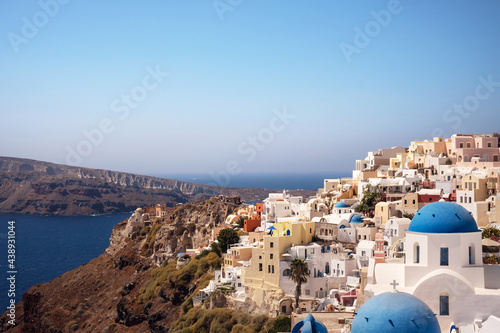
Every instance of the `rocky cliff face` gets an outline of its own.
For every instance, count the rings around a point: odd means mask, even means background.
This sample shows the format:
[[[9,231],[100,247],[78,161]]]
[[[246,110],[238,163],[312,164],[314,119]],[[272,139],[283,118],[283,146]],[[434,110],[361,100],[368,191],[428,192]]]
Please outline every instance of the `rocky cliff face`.
[[[182,288],[172,288],[167,283],[158,287],[150,300],[141,302],[140,296],[146,283],[151,280],[155,268],[166,260],[175,260],[177,254],[189,248],[196,248],[206,241],[212,228],[219,226],[237,205],[228,200],[213,199],[187,204],[169,210],[166,216],[155,221],[152,225],[140,228],[129,228],[129,220],[122,221],[113,230],[108,249],[102,255],[86,264],[61,276],[50,282],[32,287],[24,294],[21,302],[16,305],[16,327],[9,325],[5,313],[0,319],[0,332],[67,332],[71,331],[92,332],[167,332],[171,324],[181,314],[180,306],[195,289],[199,281],[193,280]]]
[[[5,157],[0,157],[0,213],[52,214],[67,215],[113,213],[132,211],[138,207],[160,203],[166,204],[191,202],[216,195],[239,196],[244,200],[254,201],[264,199],[271,190],[247,188],[231,188],[196,184],[179,181],[112,171],[75,167],[31,160]],[[314,191],[304,191],[301,195],[312,195]]]

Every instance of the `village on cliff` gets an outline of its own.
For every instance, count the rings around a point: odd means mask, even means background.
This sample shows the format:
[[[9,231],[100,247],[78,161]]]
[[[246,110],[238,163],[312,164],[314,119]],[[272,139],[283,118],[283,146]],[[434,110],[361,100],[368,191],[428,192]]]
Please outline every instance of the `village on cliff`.
[[[455,134],[450,138],[437,137],[432,140],[414,141],[407,147],[396,147],[370,152],[365,159],[358,160],[350,178],[327,179],[314,197],[291,196],[287,191],[271,194],[259,204],[242,206],[227,217],[226,222],[213,229],[210,242],[215,242],[222,229],[239,227],[239,242],[228,246],[221,269],[215,272],[215,279],[193,300],[195,306],[219,289],[229,290],[232,301],[242,307],[250,300],[264,313],[274,315],[285,314],[292,316],[292,332],[436,332],[497,332],[500,324],[500,245],[498,237],[500,230],[500,209],[495,208],[500,202],[500,151],[498,135]],[[149,216],[162,216],[162,205],[136,210],[129,220],[129,229],[143,225]],[[179,266],[204,249],[187,249],[177,257]],[[308,272],[297,290],[297,263],[304,265],[303,270]]]

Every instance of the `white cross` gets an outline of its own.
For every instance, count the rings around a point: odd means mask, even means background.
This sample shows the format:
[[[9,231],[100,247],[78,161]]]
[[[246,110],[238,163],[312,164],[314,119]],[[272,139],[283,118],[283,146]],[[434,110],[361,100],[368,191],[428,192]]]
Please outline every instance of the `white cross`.
[[[396,287],[400,284],[395,281],[397,280],[393,280],[393,282],[389,284],[393,286],[393,291],[397,291],[396,288]]]

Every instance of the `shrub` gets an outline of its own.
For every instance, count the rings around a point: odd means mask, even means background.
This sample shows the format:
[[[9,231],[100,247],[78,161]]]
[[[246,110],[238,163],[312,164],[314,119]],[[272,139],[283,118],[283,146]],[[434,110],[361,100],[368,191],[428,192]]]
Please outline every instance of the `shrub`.
[[[291,318],[285,315],[280,315],[274,319],[273,325],[271,331],[270,329],[270,333],[286,332],[290,332],[291,330]]]

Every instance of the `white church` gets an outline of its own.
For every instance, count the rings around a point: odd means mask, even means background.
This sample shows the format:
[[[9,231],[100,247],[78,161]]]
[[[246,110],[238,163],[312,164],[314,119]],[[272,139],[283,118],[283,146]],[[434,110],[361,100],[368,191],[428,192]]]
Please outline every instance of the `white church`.
[[[369,264],[367,282],[365,289],[365,301],[377,295],[396,289],[401,292],[409,293],[424,301],[437,316],[442,332],[448,332],[453,324],[463,332],[481,332],[480,327],[491,316],[491,321],[500,319],[500,265],[483,265],[482,255],[481,232],[471,214],[458,204],[443,201],[430,204],[419,210],[411,222],[407,231],[405,243],[406,255],[404,260],[393,259],[389,262],[377,263],[372,259]]]

